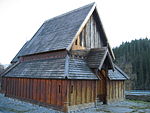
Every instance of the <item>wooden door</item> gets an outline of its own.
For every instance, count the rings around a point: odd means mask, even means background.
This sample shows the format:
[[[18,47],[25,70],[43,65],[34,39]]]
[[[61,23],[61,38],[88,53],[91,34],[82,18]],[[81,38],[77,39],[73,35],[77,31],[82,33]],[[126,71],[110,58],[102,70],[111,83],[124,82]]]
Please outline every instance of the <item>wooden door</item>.
[[[100,101],[104,103],[105,105],[107,103],[106,98],[107,94],[106,90],[107,92],[106,85],[106,81],[107,79],[105,70],[102,70],[98,72],[98,76],[102,79],[98,81],[97,82],[97,97],[99,100]]]

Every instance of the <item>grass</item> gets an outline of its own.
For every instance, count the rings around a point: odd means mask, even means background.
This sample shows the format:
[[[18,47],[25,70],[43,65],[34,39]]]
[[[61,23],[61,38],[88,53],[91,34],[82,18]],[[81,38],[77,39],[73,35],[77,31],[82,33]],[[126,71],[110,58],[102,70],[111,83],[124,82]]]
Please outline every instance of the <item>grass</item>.
[[[127,98],[127,101],[132,102],[144,104],[149,104],[150,106],[150,102],[141,101],[137,100],[128,100]]]

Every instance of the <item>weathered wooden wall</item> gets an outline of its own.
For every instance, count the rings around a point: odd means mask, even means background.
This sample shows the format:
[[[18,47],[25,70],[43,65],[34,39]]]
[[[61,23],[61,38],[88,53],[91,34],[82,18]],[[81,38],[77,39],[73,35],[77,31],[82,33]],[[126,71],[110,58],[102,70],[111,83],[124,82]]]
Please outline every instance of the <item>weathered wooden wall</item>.
[[[3,88],[5,91],[6,96],[22,99],[27,100],[31,102],[36,103],[47,105],[52,105],[50,106],[57,108],[55,109],[59,109],[63,110],[64,108],[64,102],[66,102],[67,88],[67,81],[65,80],[58,80],[40,79],[22,78],[4,78],[4,81]]]
[[[29,101],[38,104],[36,103],[40,104],[49,105],[55,109],[61,110],[63,111],[67,111],[67,106],[77,105],[79,104],[95,102],[96,96],[95,89],[96,91],[96,86],[95,81],[91,80],[59,80],[41,79],[21,78],[3,78],[3,91],[5,91],[6,96],[17,98]]]
[[[53,58],[62,58],[66,56],[67,55],[67,51],[65,50],[58,50],[60,51],[47,52],[43,54],[44,53],[41,53],[33,55],[24,56],[20,58],[21,63],[22,62],[26,61],[30,61],[33,60],[31,61],[36,60],[46,59]]]
[[[115,101],[123,100],[124,98],[124,89],[125,91],[124,86],[124,81],[122,80],[109,80],[107,76],[106,71],[102,70],[99,74],[99,75],[101,79],[102,80],[97,81],[97,96],[99,100],[105,103],[107,103]]]
[[[69,87],[67,99],[69,103],[69,106],[76,105],[80,104],[87,103],[95,102],[96,96],[96,90],[95,92],[96,88],[96,85],[94,80],[70,80],[68,83]]]
[[[122,100],[124,99],[124,89],[125,91],[124,86],[124,81],[120,81],[122,80],[118,81],[119,80],[114,81],[107,80],[107,102],[110,102]]]
[[[85,26],[75,42],[74,43],[72,47],[72,50],[74,50],[88,48],[99,48],[104,46],[102,39],[101,41],[100,32],[99,33],[98,28],[95,20],[93,15],[92,15]]]

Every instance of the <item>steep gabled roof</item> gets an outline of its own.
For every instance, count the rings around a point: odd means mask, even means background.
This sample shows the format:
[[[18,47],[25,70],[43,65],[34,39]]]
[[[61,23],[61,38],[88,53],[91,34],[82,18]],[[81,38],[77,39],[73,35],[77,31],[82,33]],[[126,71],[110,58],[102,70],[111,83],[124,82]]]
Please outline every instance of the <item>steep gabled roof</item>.
[[[28,55],[40,53],[51,51],[66,49],[69,51],[70,50],[73,43],[76,39],[77,37],[80,33],[94,11],[98,12],[97,11],[95,2],[69,12],[59,16],[55,17],[44,22],[43,24],[35,34],[32,38],[31,40],[26,43],[15,57],[11,62],[15,62],[17,61],[19,56],[23,56]],[[105,35],[105,33],[100,19],[98,13],[96,13],[99,23],[100,23],[99,26],[101,26],[104,34]],[[109,45],[111,57],[114,58],[113,53]],[[105,36],[106,40],[107,42],[107,37]]]
[[[37,32],[33,37],[26,45],[26,46],[22,48],[21,53],[22,54],[17,54],[21,56],[27,55],[39,53],[50,51],[65,49],[70,45],[80,27],[84,21],[87,17],[87,16],[92,8],[93,7],[95,6],[95,3],[93,3],[88,5],[87,5],[69,12],[59,16],[55,17],[44,22],[44,23],[39,29]]]
[[[111,80],[125,80],[129,79],[128,75],[123,72],[119,67],[114,64],[114,72],[113,70],[109,70],[108,73],[108,78]]]

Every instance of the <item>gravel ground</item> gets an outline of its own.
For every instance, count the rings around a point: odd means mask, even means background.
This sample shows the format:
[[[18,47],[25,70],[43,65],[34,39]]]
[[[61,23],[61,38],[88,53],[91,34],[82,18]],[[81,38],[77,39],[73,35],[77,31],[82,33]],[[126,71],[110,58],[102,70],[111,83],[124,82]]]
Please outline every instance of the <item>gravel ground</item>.
[[[76,113],[150,113],[150,102],[135,101],[131,101],[127,100],[126,101],[118,102],[112,103],[114,104],[104,105],[98,104],[97,108],[92,108],[86,109],[79,111],[73,112]],[[32,104],[25,102],[20,101],[16,99],[13,99],[5,97],[4,96],[3,94],[0,94],[0,113],[62,113],[48,108],[42,107],[40,107],[37,105]]]

